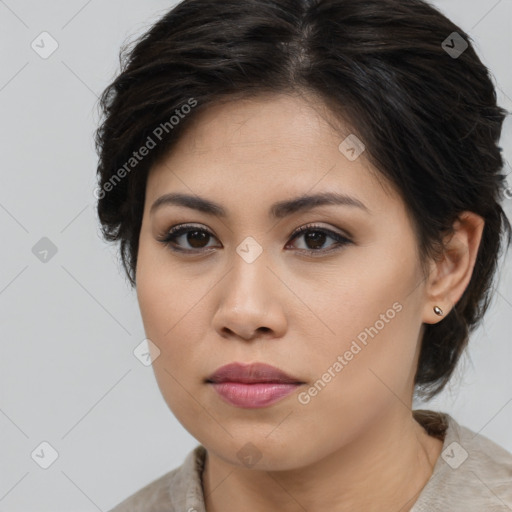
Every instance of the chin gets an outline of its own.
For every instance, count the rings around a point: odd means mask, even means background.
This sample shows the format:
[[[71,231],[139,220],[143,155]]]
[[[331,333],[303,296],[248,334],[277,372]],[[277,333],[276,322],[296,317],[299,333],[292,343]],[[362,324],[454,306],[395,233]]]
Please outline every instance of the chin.
[[[274,433],[269,435],[270,430],[266,427],[259,433],[254,431],[251,435],[233,434],[233,438],[225,436],[222,440],[208,436],[202,439],[196,438],[208,451],[226,463],[241,468],[264,471],[285,471],[297,469],[318,461],[322,456],[322,452],[319,446],[313,445],[305,445],[303,435],[291,436],[284,431],[280,438],[271,439]]]

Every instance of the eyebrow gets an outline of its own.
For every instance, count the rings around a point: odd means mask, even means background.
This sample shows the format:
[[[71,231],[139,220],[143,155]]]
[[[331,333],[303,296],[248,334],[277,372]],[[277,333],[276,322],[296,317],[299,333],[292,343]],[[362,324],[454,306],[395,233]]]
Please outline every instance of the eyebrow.
[[[343,194],[332,192],[326,192],[312,195],[304,195],[288,200],[281,201],[273,204],[269,211],[269,215],[274,218],[279,219],[286,217],[299,212],[307,211],[316,207],[327,205],[347,206],[358,208],[370,214],[370,210],[359,200],[353,197]],[[228,217],[228,211],[219,204],[198,196],[179,193],[170,193],[162,196],[155,200],[150,209],[150,214],[152,214],[159,208],[165,205],[176,205],[196,210],[211,215],[223,218]]]

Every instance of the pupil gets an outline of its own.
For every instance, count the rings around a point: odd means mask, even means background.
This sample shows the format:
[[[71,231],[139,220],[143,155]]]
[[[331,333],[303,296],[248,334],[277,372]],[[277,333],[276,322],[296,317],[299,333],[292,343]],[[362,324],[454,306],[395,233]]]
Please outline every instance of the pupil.
[[[309,242],[311,241],[314,244],[312,248],[316,248],[320,247],[320,248],[324,245],[325,241],[326,234],[321,232],[311,232],[306,234],[306,241]]]
[[[195,236],[199,237],[198,238],[203,240],[203,241],[209,237],[208,233],[207,233],[203,231],[190,231],[187,235],[187,240],[193,248],[202,248],[201,241],[199,241],[198,245],[197,243],[193,241]]]

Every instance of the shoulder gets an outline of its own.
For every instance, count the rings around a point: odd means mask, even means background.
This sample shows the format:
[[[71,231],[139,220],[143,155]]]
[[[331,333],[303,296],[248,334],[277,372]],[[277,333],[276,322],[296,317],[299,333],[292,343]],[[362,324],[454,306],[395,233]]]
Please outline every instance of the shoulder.
[[[186,457],[182,465],[172,470],[135,492],[108,512],[160,512],[164,510],[171,512],[184,511],[198,507],[197,501],[202,502],[201,472],[203,467],[206,450],[202,445],[197,445]]]
[[[451,416],[445,413],[437,413],[447,427],[445,433],[442,452],[435,465],[433,473],[423,490],[412,512],[451,510],[469,512],[485,510],[489,512],[510,512],[512,508],[512,454],[483,435],[457,423]]]
[[[460,425],[451,418],[452,440],[443,451],[445,461],[455,460],[454,467],[449,467],[454,471],[461,469],[462,478],[466,478],[474,483],[474,489],[471,494],[482,499],[486,498],[497,505],[495,510],[512,510],[512,454],[483,435]]]

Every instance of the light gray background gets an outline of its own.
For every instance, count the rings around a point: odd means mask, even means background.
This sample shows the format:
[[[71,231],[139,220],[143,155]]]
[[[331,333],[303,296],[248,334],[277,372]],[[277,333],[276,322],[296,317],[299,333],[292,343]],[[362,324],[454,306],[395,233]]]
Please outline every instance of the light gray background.
[[[96,100],[118,69],[118,49],[126,39],[149,28],[175,2],[122,0],[62,1],[0,0],[0,106],[1,110],[0,215],[2,254],[0,273],[0,321],[2,340],[0,403],[0,511],[105,511],[154,479],[178,465],[197,442],[183,429],[164,403],[150,367],[145,367],[133,355],[134,348],[145,338],[135,293],[131,291],[118,265],[116,248],[101,242],[95,210],[96,157],[92,137],[98,121]],[[499,286],[484,325],[472,337],[470,349],[449,389],[427,406],[451,413],[459,422],[483,434],[512,451],[512,407],[510,318],[512,314],[511,253],[502,262]],[[512,111],[512,0],[438,0],[435,4],[475,39],[478,52],[495,76],[501,105]],[[60,46],[48,59],[42,59],[30,46],[42,31],[48,31]],[[57,460],[45,471],[30,456],[43,440],[51,444],[59,454]],[[43,264],[31,250],[42,237],[48,237],[59,251]],[[512,161],[512,123],[508,117],[502,142],[507,160]],[[512,199],[504,205],[511,218]]]

